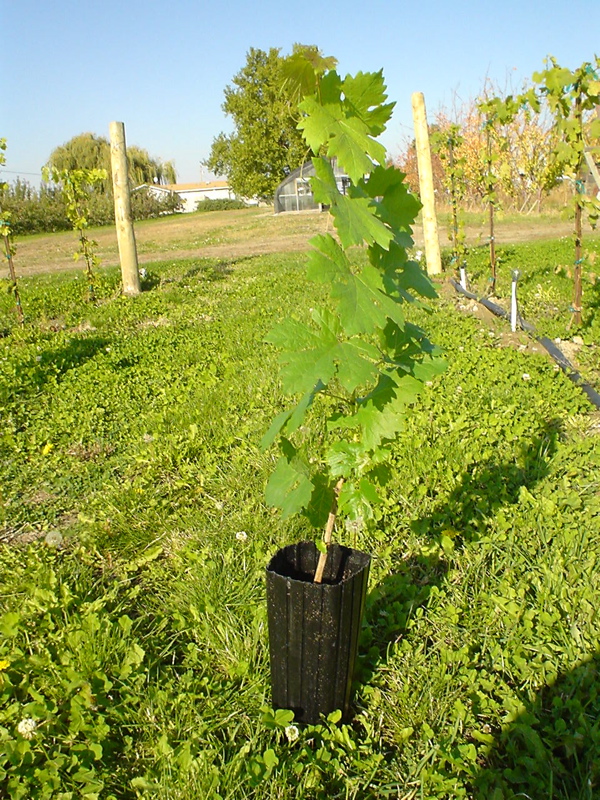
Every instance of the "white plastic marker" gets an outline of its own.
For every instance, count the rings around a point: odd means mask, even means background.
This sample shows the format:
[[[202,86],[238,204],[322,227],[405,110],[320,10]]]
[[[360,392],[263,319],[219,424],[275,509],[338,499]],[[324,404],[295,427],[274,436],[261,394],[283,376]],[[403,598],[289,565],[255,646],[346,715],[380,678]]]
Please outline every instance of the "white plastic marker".
[[[463,265],[460,268],[460,284],[462,288],[466,291],[467,291],[467,286],[466,269]]]

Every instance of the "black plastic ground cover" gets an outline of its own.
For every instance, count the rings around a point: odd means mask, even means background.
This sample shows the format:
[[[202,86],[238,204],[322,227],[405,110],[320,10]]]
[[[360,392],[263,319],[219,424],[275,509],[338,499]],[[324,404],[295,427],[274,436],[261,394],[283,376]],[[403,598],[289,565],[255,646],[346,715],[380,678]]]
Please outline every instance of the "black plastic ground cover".
[[[293,710],[297,722],[317,724],[322,716],[339,709],[345,721],[349,717],[352,683],[370,567],[370,555],[336,544],[330,545],[323,583],[315,584],[313,580],[319,553],[314,542],[306,541],[285,547],[277,552],[267,567],[266,574],[272,697],[273,707]]]
[[[600,394],[588,384],[583,379],[560,349],[547,337],[537,337],[534,326],[524,320],[519,313],[517,321],[522,329],[531,334],[546,350],[549,354],[573,382],[581,388],[587,396],[591,403],[600,409]],[[458,292],[482,305],[498,316],[510,320],[510,313],[485,297],[479,298],[474,294],[463,288],[461,284],[450,278],[450,283]]]

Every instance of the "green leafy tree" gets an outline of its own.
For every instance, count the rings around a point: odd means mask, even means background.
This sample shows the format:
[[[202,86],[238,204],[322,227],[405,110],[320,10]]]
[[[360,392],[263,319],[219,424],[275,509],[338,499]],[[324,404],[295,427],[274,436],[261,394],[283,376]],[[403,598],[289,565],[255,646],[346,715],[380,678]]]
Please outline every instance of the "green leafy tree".
[[[107,138],[90,133],[82,133],[52,151],[48,161],[48,166],[59,171],[92,170],[105,170],[107,177],[98,185],[102,190],[111,192],[111,186],[108,180],[111,168],[110,144]],[[176,182],[176,172],[172,162],[163,162],[159,159],[151,157],[147,151],[132,144],[127,150],[129,180],[133,187],[146,183],[170,184]]]
[[[281,454],[267,487],[267,502],[282,509],[284,517],[301,511],[316,525],[326,524],[322,559],[314,580],[319,580],[338,513],[358,528],[373,518],[386,478],[385,464],[392,455],[392,444],[404,424],[408,407],[415,401],[425,382],[443,367],[423,332],[405,321],[402,303],[416,301],[414,294],[435,298],[435,290],[416,262],[410,261],[406,250],[412,246],[411,227],[420,207],[418,200],[410,194],[398,169],[386,165],[386,150],[376,139],[385,129],[395,104],[387,103],[382,73],[362,73],[342,79],[335,70],[324,71],[313,65],[316,90],[300,103],[300,128],[312,153],[316,176],[311,180],[315,199],[330,207],[338,238],[326,233],[313,237],[307,276],[329,287],[331,302],[324,308],[312,310],[310,324],[294,318],[284,320],[270,332],[266,340],[281,349],[281,376],[285,393],[299,397],[297,404],[279,414],[262,441],[264,448],[279,440]],[[331,164],[334,157],[352,181],[345,194],[340,193]],[[366,245],[366,259],[355,247]],[[318,430],[305,422],[309,413]]]
[[[310,63],[321,58],[316,47],[296,45],[291,56],[292,69],[304,60],[309,65],[293,88],[288,78],[290,72],[285,59],[275,47],[267,51],[250,48],[245,65],[225,90],[224,112],[232,119],[235,131],[231,134],[222,133],[214,139],[210,155],[204,164],[216,174],[226,176],[233,191],[240,197],[271,199],[278,185],[290,171],[300,166],[306,155],[306,146],[297,127],[298,117],[294,101],[310,80]]]
[[[5,255],[8,263],[10,279],[9,291],[14,295],[18,318],[21,324],[24,322],[24,317],[13,258],[15,250],[12,240],[11,213],[5,207],[4,200],[4,196],[8,189],[8,185],[4,182],[0,180],[0,196],[3,202],[0,208],[0,234],[3,240]],[[7,145],[5,138],[0,138],[0,166],[4,165],[6,161],[5,153]]]
[[[594,64],[586,62],[573,71],[559,65],[554,57],[549,56],[544,70],[533,74],[534,86],[524,96],[534,111],[539,111],[543,100],[547,103],[553,118],[556,137],[553,154],[563,176],[573,181],[575,189],[571,211],[574,222],[574,288],[572,308],[574,325],[581,325],[582,299],[582,218],[585,213],[593,227],[600,216],[600,200],[593,196],[586,196],[582,178],[585,160],[586,148],[590,142],[600,139],[600,118],[592,116],[600,103],[600,57],[595,57]]]

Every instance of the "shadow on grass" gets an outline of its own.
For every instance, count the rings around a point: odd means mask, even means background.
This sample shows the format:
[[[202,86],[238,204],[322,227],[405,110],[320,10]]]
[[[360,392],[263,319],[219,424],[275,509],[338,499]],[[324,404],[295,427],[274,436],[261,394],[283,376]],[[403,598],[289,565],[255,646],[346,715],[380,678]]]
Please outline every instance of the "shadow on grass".
[[[555,452],[560,429],[559,422],[551,421],[544,425],[538,435],[533,438],[518,460],[502,463],[493,459],[474,465],[462,475],[460,482],[450,495],[431,515],[414,521],[411,526],[416,533],[433,541],[441,542],[443,534],[450,529],[455,534],[454,545],[457,550],[480,537],[479,523],[517,502],[523,489],[531,491],[537,482],[548,474],[548,464]],[[433,587],[441,587],[446,580],[449,564],[441,547],[436,555],[414,555],[407,559],[399,559],[396,569],[371,590],[367,598],[365,615],[366,625],[362,636],[357,678],[362,683],[367,682],[387,657],[389,646],[400,639],[406,631],[408,621],[419,607],[425,606]]]
[[[480,464],[476,463],[463,473],[460,482],[445,501],[436,508],[431,515],[414,522],[410,525],[416,533],[439,540],[445,530],[451,530],[457,537],[458,542],[470,542],[479,538],[481,527],[485,520],[519,501],[523,489],[531,491],[538,482],[547,476],[549,463],[556,451],[558,438],[561,432],[561,422],[553,420],[545,423],[537,435],[509,462],[501,463],[493,458]]]
[[[144,268],[141,278],[141,288],[143,292],[149,292],[157,288],[171,284],[179,284],[193,278],[210,282],[225,280],[233,271],[233,266],[251,258],[250,256],[223,260],[206,259],[205,261],[195,261],[188,259],[183,259],[178,262],[171,262],[172,266],[184,269],[180,275],[162,275],[160,271],[155,271],[152,267]]]
[[[44,351],[32,365],[20,364],[21,368],[17,374],[17,379],[9,388],[8,395],[14,398],[40,392],[51,379],[60,380],[68,371],[79,367],[109,345],[110,339],[95,337],[72,338],[66,346]]]
[[[564,800],[591,800],[600,796],[600,654],[596,653],[594,657],[558,677],[553,686],[545,686],[534,698],[522,698],[524,711],[500,732],[474,782],[474,797],[483,800],[508,800],[512,798],[560,798]]]
[[[234,264],[242,262],[244,258],[232,259],[213,263],[199,264],[193,267],[183,274],[182,279],[186,279],[200,275],[203,278],[211,282],[216,281],[223,280],[233,272],[232,268]]]

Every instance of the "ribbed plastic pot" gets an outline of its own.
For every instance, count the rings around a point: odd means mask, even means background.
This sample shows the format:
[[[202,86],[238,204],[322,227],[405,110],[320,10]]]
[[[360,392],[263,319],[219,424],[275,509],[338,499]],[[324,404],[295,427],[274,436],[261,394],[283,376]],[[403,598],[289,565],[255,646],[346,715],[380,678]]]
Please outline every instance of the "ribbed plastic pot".
[[[314,542],[307,541],[288,546],[278,551],[267,566],[266,575],[272,698],[274,708],[292,709],[295,714],[295,721],[316,724],[322,716],[339,709],[346,721],[350,710],[351,691],[370,566],[370,556],[360,551],[334,544],[330,546],[323,582],[316,585],[313,580],[319,553]]]

